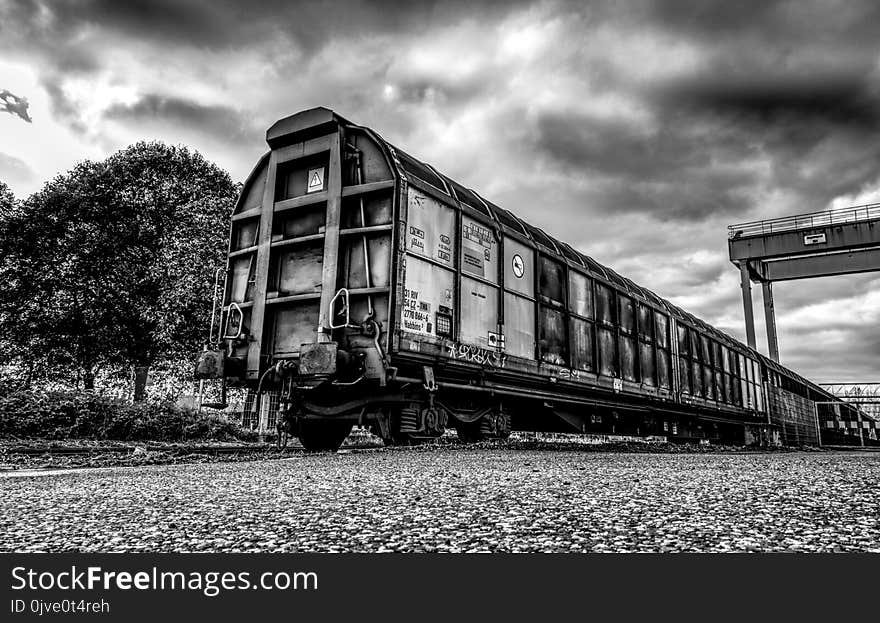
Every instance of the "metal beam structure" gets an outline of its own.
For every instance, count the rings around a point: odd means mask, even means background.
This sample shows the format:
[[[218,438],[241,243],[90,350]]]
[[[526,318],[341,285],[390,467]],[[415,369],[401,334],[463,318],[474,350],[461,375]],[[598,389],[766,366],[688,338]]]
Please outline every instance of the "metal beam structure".
[[[741,275],[741,283],[745,316],[747,340],[749,347],[756,348],[756,341],[753,306],[751,290],[751,283],[747,264],[743,263],[740,267]]]
[[[740,270],[747,339],[749,346],[754,348],[756,344],[751,282],[761,282],[770,358],[779,361],[777,330],[772,289],[772,282],[880,271],[880,203],[849,208],[739,224],[729,226],[729,258]]]
[[[762,294],[764,303],[764,307],[769,353],[770,357],[775,361],[779,362],[778,340],[776,326],[775,312],[772,291],[772,281],[764,281],[762,284]]]
[[[767,262],[764,267],[764,277],[768,282],[793,280],[816,277],[829,276],[875,271],[880,267],[880,248],[824,255],[818,255],[789,259],[785,259]]]
[[[876,421],[880,421],[880,382],[849,382],[839,383],[821,383],[820,385],[830,393],[839,398],[859,407],[863,411],[865,415]]]

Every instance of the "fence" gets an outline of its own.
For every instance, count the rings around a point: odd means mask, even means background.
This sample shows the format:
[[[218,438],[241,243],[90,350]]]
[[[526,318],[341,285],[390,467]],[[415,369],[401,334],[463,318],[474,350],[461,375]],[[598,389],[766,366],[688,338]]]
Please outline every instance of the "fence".
[[[768,386],[768,401],[771,424],[779,428],[782,443],[787,446],[816,446],[820,444],[815,407],[813,402],[796,394],[775,386]]]

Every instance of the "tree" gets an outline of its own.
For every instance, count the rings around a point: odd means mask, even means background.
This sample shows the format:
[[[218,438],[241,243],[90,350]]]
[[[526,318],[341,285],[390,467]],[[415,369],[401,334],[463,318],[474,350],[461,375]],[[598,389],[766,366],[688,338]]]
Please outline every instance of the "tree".
[[[1,365],[16,363],[19,358],[20,351],[16,348],[17,340],[9,332],[7,328],[11,326],[10,315],[13,309],[8,303],[8,297],[3,294],[16,286],[11,280],[13,276],[2,270],[4,260],[9,254],[10,245],[14,242],[15,219],[20,208],[19,203],[6,184],[0,181],[0,283],[4,284],[0,292],[0,327],[7,329],[0,331],[0,353],[2,357]]]
[[[0,181],[0,219],[3,219],[7,215],[12,213],[17,204],[16,198],[8,187],[4,182]]]
[[[107,198],[98,193],[90,182],[101,172],[98,164],[85,162],[66,175],[58,177],[26,201],[5,224],[4,250],[0,260],[0,272],[7,287],[3,293],[3,331],[28,361],[37,362],[54,377],[72,368],[87,389],[92,387],[95,369],[105,358],[104,351],[109,350],[111,331],[100,330],[110,318],[98,300],[105,269],[100,260],[98,205]]]
[[[211,301],[213,270],[223,261],[229,216],[238,189],[226,172],[185,147],[172,147],[159,142],[139,142],[101,162],[82,162],[69,172],[54,179],[25,201],[15,221],[12,248],[0,256],[0,276],[7,274],[17,282],[1,308],[15,307],[13,322],[19,343],[51,368],[75,369],[77,382],[92,388],[96,370],[103,365],[128,365],[135,369],[135,400],[143,398],[147,369],[159,359],[195,353],[206,333]]]

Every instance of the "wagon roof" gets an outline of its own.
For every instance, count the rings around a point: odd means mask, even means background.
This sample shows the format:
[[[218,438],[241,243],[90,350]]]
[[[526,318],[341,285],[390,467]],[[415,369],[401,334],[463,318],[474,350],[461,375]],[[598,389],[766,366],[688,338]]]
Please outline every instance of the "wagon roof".
[[[528,223],[512,213],[483,198],[477,192],[442,174],[436,168],[388,142],[377,131],[353,123],[327,108],[318,107],[281,119],[271,126],[267,132],[267,141],[273,149],[325,133],[330,127],[340,126],[359,129],[368,133],[392,155],[399,173],[408,178],[413,176],[442,192],[456,201],[492,219],[505,228],[525,237],[562,260],[577,265],[601,279],[611,283],[624,292],[665,309],[678,320],[700,329],[727,346],[744,352],[758,353],[727,334],[678,307],[645,287],[641,286],[565,243],[556,239],[537,227]]]

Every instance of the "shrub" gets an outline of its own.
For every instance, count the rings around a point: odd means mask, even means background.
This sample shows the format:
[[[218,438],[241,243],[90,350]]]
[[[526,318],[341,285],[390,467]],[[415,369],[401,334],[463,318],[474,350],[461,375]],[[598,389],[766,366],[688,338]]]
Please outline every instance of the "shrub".
[[[90,439],[99,440],[148,441],[250,440],[255,437],[252,432],[222,418],[192,409],[183,408],[169,401],[132,404],[122,400],[93,392],[56,390],[52,391],[16,391],[0,394],[0,438]]]

